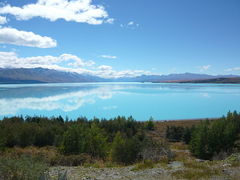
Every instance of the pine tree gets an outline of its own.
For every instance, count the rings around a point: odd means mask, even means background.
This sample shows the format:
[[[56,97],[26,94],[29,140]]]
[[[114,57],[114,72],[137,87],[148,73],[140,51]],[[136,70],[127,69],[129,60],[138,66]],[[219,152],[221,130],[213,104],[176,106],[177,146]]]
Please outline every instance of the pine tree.
[[[124,161],[122,160],[126,157],[125,156],[124,150],[126,142],[124,138],[122,136],[120,132],[117,132],[112,143],[111,152],[110,156],[111,156],[112,161],[120,163]]]

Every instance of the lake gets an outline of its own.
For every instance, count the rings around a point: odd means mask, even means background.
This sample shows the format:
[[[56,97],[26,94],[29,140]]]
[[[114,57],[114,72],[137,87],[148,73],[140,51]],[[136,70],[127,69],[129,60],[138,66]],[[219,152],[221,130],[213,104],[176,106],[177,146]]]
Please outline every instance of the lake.
[[[102,118],[108,118],[115,117],[119,115],[124,116],[132,116],[138,120],[148,120],[151,116],[156,120],[169,120],[184,119],[207,118],[214,118],[224,115],[229,111],[235,110],[240,111],[240,85],[228,84],[199,84],[155,83],[73,83],[69,84],[22,84],[0,85],[0,119],[5,116],[26,115],[32,116],[37,115],[52,117],[51,116],[60,116],[64,117],[68,116],[71,120],[81,116],[89,118],[97,117]]]

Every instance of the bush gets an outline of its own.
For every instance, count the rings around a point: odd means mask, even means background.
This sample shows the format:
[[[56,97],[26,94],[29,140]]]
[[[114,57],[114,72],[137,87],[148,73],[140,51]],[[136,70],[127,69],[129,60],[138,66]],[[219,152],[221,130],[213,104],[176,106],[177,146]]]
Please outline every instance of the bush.
[[[145,124],[145,127],[146,129],[151,131],[154,130],[154,124],[152,116]]]
[[[51,159],[53,159],[57,156],[59,155],[56,148],[54,147],[49,147],[51,146],[45,147],[41,147],[41,148],[30,146],[31,147],[19,148],[21,147],[8,148],[3,152],[1,156],[8,157],[12,159],[17,159],[23,156],[26,157],[30,157],[36,160],[42,161],[47,163],[48,165],[51,161]]]
[[[120,132],[118,132],[115,137],[113,141],[111,149],[111,153],[110,155],[113,162],[115,162],[119,163],[123,162],[125,157],[124,158],[125,154],[125,148],[124,150],[126,142],[126,141],[122,136]]]
[[[178,142],[182,141],[186,143],[186,144],[190,144],[189,143],[191,139],[192,134],[195,128],[193,125],[191,128],[187,127],[173,126],[167,126],[166,134],[166,138],[171,142]]]
[[[240,132],[240,115],[236,112],[232,112],[234,113],[229,112],[227,116],[220,119],[215,120],[211,121],[208,120],[204,121],[197,127],[192,136],[190,144],[191,152],[196,156],[203,159],[210,159],[220,153],[226,152],[230,152],[233,150],[235,141],[238,139],[238,135]]]
[[[173,158],[173,154],[169,148],[168,144],[167,143],[163,141],[161,142],[157,142],[151,139],[145,139],[143,149],[142,147],[140,154],[139,152],[139,156],[145,161],[147,161],[149,160],[153,162],[159,162],[164,160],[165,161],[169,161]]]
[[[112,144],[111,151],[110,155],[113,162],[121,163],[125,164],[129,164],[134,163],[137,159],[142,147],[142,142],[137,135],[131,138],[124,138],[124,136],[119,132],[118,132],[115,137]]]
[[[84,154],[81,154],[77,155],[69,155],[65,156],[61,155],[54,157],[56,158],[51,159],[50,165],[53,166],[79,166],[83,165],[87,163],[92,163],[92,159],[90,155]]]
[[[89,120],[83,117],[79,117],[76,121],[68,120],[64,121],[62,117],[53,118],[40,117],[34,116],[36,117],[18,117],[4,118],[0,122],[0,150],[8,149],[10,148],[16,150],[16,147],[22,147],[18,149],[22,149],[25,154],[25,150],[32,146],[41,147],[55,146],[55,149],[58,149],[61,154],[66,155],[68,159],[73,158],[74,164],[81,164],[82,160],[79,162],[75,158],[77,155],[86,154],[97,159],[103,160],[110,155],[114,162],[117,162],[127,164],[135,162],[138,158],[139,153],[142,149],[145,136],[143,132],[147,130],[153,130],[155,126],[151,118],[148,122],[137,122],[131,117],[126,118],[119,116],[110,120],[96,118]],[[51,159],[57,159],[58,153],[54,153],[50,158],[45,158],[45,155],[42,156],[46,162],[51,162]],[[118,141],[119,133],[123,141]],[[62,164],[62,157],[60,157],[60,164]],[[36,148],[32,151],[35,152]]]
[[[77,154],[86,153],[91,155],[91,156],[104,158],[106,154],[107,141],[107,138],[102,129],[101,129],[95,124],[93,124],[89,127],[85,125],[76,125],[72,126],[64,133],[61,148],[60,148],[63,153],[68,155],[71,154]]]
[[[33,117],[27,117],[24,119],[21,117],[14,117],[10,118],[5,118],[1,121],[0,122],[0,142],[4,142],[4,146],[7,147],[21,146],[22,147],[30,146],[34,145],[39,147],[53,145],[58,142],[57,137],[62,136],[64,129],[63,125],[64,125],[60,117],[60,120],[55,120],[59,118],[55,118]]]
[[[80,128],[76,127],[78,126],[73,126],[69,128],[63,135],[63,139],[60,149],[61,152],[65,154],[77,154],[81,151],[80,148],[81,148],[80,145],[81,142],[79,138],[80,138],[79,132],[80,134]]]
[[[0,160],[0,179],[9,180],[36,180],[40,178],[48,168],[48,166],[44,163],[36,160],[30,157],[26,156],[21,156],[20,158],[14,159],[16,158],[5,157],[1,157]]]

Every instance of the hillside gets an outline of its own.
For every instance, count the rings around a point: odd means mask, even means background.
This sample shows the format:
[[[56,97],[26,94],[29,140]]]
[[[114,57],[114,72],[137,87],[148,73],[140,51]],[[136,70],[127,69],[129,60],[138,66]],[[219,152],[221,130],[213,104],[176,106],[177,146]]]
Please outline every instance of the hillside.
[[[238,84],[240,83],[240,79],[239,77],[235,77],[233,78],[222,78],[206,79],[199,80],[183,81],[178,82],[180,83],[216,83],[231,84]]]
[[[89,74],[82,74],[71,72],[59,71],[51,69],[37,68],[0,68],[0,83],[4,84],[11,83],[69,83],[92,82],[148,82],[161,83],[170,82],[199,83],[203,82],[209,83],[213,82],[216,78],[216,82],[231,83],[231,81],[228,82],[229,78],[235,83],[240,82],[233,78],[238,76],[234,75],[218,75],[216,76],[204,74],[184,73],[180,74],[158,75],[144,75],[133,77],[108,78],[103,78],[98,76],[94,76]]]
[[[29,68],[9,69],[5,69],[1,68],[0,71],[0,83],[63,83],[67,82],[71,83],[78,82],[95,82],[104,81],[104,79],[99,77],[83,74],[74,73],[70,72],[59,71],[50,69],[38,68],[32,68],[34,69]]]

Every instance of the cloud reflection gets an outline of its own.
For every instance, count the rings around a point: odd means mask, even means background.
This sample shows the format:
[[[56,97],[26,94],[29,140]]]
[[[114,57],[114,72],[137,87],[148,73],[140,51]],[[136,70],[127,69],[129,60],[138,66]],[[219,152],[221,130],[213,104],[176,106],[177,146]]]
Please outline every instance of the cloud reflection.
[[[38,93],[38,88],[31,88],[33,92],[30,97],[25,97],[28,95],[22,93],[23,97],[7,98],[0,98],[0,115],[4,116],[5,115],[14,115],[25,109],[32,110],[47,111],[60,110],[64,112],[68,112],[73,111],[78,109],[86,104],[91,104],[95,103],[97,99],[103,100],[112,98],[113,94],[118,92],[114,91],[120,88],[116,86],[112,87],[106,86],[105,87],[81,88],[74,89],[74,88],[62,88],[67,91],[66,93],[60,92],[60,94],[50,95],[52,96],[31,97]],[[49,90],[50,91],[54,89],[45,89],[46,92],[42,93],[47,95]],[[68,92],[69,89],[75,90],[72,92]]]
[[[183,118],[186,118],[189,112],[189,108],[200,109],[199,106],[206,106],[208,105],[215,108],[219,108],[221,113],[229,109],[235,101],[237,96],[239,96],[239,85],[230,86],[222,85],[188,84],[168,84],[146,83],[83,83],[73,84],[62,84],[8,85],[0,85],[0,117],[18,115],[32,115],[37,114],[48,116],[69,115],[69,117],[75,117],[81,114],[81,115],[102,117],[111,117],[119,115],[132,115],[141,119],[145,119],[151,116],[158,117],[160,114],[162,119],[171,119],[168,113],[175,109],[184,108],[182,105],[183,100],[192,107],[186,106],[186,114],[183,113],[185,109],[180,109],[180,113],[173,114],[172,119],[177,119],[181,117],[177,114],[184,114]],[[230,104],[221,104],[221,102],[216,104],[213,102],[219,102],[217,100],[226,99],[227,96],[229,99],[233,98],[232,102],[229,100]],[[192,115],[191,117],[204,117],[202,115]],[[209,101],[209,98],[213,99],[217,97],[216,101]],[[237,105],[232,109],[237,109]]]
[[[210,97],[209,93],[202,93],[202,95],[201,93],[202,97],[206,98],[210,98],[211,96]]]

